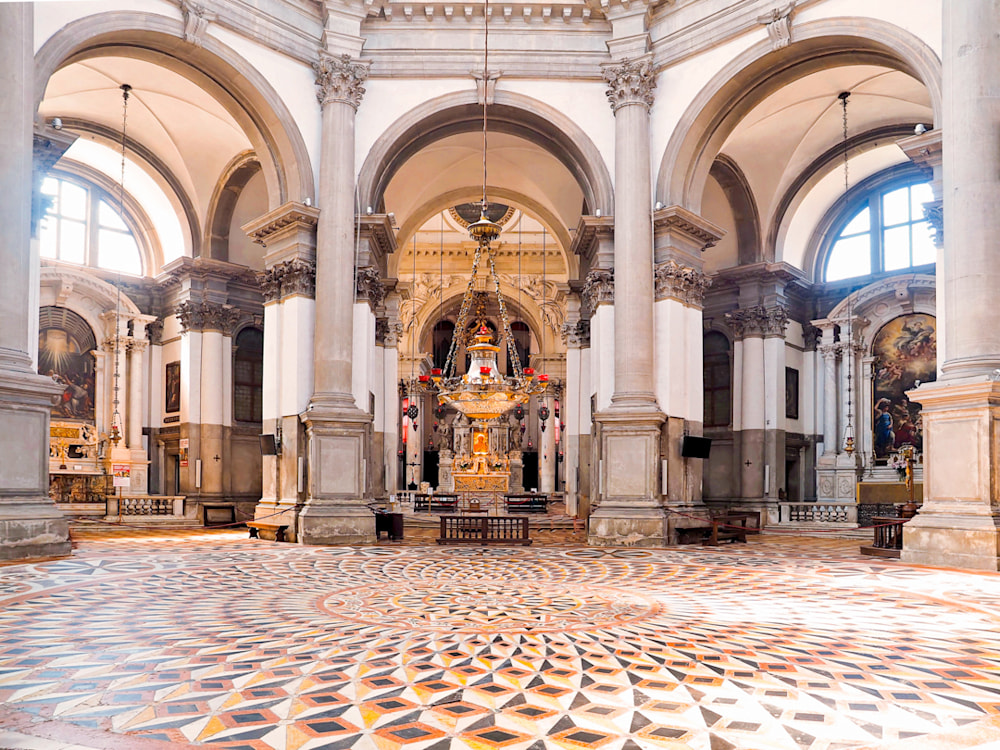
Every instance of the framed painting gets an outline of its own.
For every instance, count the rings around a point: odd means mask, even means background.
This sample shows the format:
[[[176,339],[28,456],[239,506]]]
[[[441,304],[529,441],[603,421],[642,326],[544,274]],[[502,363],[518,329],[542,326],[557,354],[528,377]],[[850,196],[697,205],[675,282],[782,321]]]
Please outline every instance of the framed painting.
[[[180,412],[180,361],[165,364],[165,411],[168,413]]]
[[[785,367],[785,418],[799,420],[799,372],[796,368]]]

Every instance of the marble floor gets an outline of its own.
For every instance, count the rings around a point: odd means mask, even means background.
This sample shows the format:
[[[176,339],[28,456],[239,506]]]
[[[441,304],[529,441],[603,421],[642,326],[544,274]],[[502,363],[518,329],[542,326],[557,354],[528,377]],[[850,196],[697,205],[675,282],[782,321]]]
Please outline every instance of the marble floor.
[[[72,557],[0,567],[0,748],[160,750],[198,746],[226,750],[445,750],[628,749],[783,750],[1000,748],[1000,575],[914,567],[858,555],[858,541],[768,535],[721,548],[589,548],[575,543],[572,531],[543,535],[529,548],[441,548],[408,534],[408,541],[363,547],[308,547],[245,539],[245,531],[78,533]]]

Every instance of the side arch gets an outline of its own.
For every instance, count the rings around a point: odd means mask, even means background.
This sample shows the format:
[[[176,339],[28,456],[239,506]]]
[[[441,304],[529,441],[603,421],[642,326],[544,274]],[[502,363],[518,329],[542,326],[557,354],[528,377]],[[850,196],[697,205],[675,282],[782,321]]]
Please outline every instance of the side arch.
[[[290,112],[266,78],[234,50],[208,34],[200,46],[184,41],[181,20],[149,13],[116,11],[91,15],[69,23],[51,36],[35,54],[35,112],[41,102],[50,77],[57,70],[73,62],[108,54],[121,54],[154,62],[186,77],[213,95],[243,128],[260,160],[267,184],[269,205],[272,209],[292,199],[314,198],[315,180],[306,145]]]
[[[943,107],[941,61],[933,50],[910,32],[883,21],[868,18],[863,28],[853,18],[829,18],[795,26],[795,42],[782,50],[772,51],[770,40],[762,40],[741,54],[715,76],[686,110],[665,149],[657,175],[656,196],[667,205],[681,205],[698,214],[709,172],[726,139],[756,104],[788,83],[816,71],[840,66],[848,59],[851,65],[874,64],[896,69],[914,77],[927,87],[936,124],[940,122]]]
[[[525,137],[556,156],[576,179],[584,194],[583,214],[593,213],[597,210],[613,216],[613,188],[610,174],[600,153],[588,135],[568,117],[544,102],[517,93],[500,90],[490,106],[490,130]],[[391,178],[407,159],[428,145],[448,136],[481,128],[482,108],[475,91],[462,91],[444,95],[423,103],[402,116],[381,135],[371,148],[359,175],[360,205],[370,205],[384,211],[383,194]]]

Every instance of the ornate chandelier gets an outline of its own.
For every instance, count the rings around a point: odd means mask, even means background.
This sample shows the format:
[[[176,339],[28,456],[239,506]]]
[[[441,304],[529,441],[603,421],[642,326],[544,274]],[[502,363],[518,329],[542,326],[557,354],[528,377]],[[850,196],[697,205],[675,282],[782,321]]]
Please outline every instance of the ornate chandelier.
[[[519,404],[524,404],[531,396],[543,393],[548,386],[548,375],[542,374],[536,378],[532,368],[523,368],[517,353],[504,299],[495,267],[495,253],[490,243],[500,236],[501,226],[487,217],[487,109],[488,55],[489,5],[487,0],[485,7],[485,28],[483,84],[483,187],[480,218],[468,226],[470,237],[477,242],[471,273],[444,368],[433,368],[430,376],[420,375],[419,382],[425,390],[436,396],[440,404],[449,404],[474,421],[483,422],[498,419]],[[466,374],[459,376],[455,374],[456,359],[460,346],[469,339],[468,330],[476,299],[475,284],[481,262],[485,259],[500,311],[501,329],[497,343],[486,324],[485,311],[482,305],[476,312],[477,331],[470,337],[476,341],[466,347],[470,360]],[[497,358],[501,348],[500,343],[505,343],[512,372],[512,376],[501,376]]]

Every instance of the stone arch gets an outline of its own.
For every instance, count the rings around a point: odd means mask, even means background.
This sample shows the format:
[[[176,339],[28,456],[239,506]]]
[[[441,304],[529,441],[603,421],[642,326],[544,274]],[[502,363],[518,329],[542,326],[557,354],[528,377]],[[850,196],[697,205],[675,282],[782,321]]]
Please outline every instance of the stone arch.
[[[205,235],[202,245],[202,255],[221,260],[228,260],[229,234],[230,226],[236,206],[243,190],[252,178],[261,171],[261,163],[254,152],[245,152],[238,155],[228,164],[217,183],[210,201],[205,223]]]
[[[667,205],[680,205],[699,214],[706,180],[722,145],[738,124],[756,104],[791,81],[817,71],[840,66],[849,58],[850,64],[871,64],[884,66],[909,74],[927,86],[936,123],[941,121],[943,102],[940,58],[924,42],[906,30],[883,21],[868,18],[862,28],[853,18],[823,19],[794,26],[795,42],[781,50],[773,51],[769,40],[763,40],[752,46],[717,73],[686,110],[666,147],[660,164],[656,185],[656,196]]]
[[[583,214],[600,210],[606,215],[613,215],[613,188],[610,174],[600,153],[588,135],[568,117],[544,102],[518,93],[498,91],[490,108],[489,119],[491,130],[525,138],[537,144],[557,157],[576,179],[584,194]],[[419,105],[401,117],[382,134],[372,147],[359,175],[359,203],[383,210],[383,194],[391,178],[408,158],[430,144],[450,135],[482,128],[482,107],[475,91],[461,91],[441,96]]]
[[[94,332],[99,344],[106,338],[113,335],[113,326],[101,317],[120,308],[122,316],[132,318],[143,315],[137,305],[124,291],[119,295],[118,289],[84,269],[60,264],[56,266],[42,265],[40,272],[40,282],[41,291],[40,306],[56,306],[70,309],[84,319]]]
[[[50,77],[57,70],[74,62],[108,54],[121,54],[159,64],[189,79],[214,96],[236,120],[249,138],[260,161],[266,181],[270,208],[275,208],[290,200],[314,199],[315,179],[305,142],[284,102],[265,77],[237,52],[208,34],[198,46],[184,40],[182,20],[150,13],[114,11],[87,16],[67,24],[48,38],[35,55],[35,112],[41,102]]]
[[[720,154],[713,162],[710,173],[722,189],[729,203],[735,220],[738,250],[738,260],[741,265],[751,264],[765,260],[773,261],[773,257],[769,258],[764,257],[766,250],[761,245],[761,227],[758,208],[747,178],[736,162],[724,154]]]

